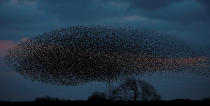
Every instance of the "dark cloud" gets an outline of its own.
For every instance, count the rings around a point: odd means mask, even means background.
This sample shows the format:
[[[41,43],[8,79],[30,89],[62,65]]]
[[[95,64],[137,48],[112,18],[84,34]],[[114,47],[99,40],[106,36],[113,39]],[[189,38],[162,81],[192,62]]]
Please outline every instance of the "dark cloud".
[[[63,27],[67,27],[73,24],[105,24],[118,25],[125,24],[134,26],[137,25],[154,27],[159,30],[169,32],[179,32],[178,35],[184,35],[186,34],[199,36],[203,35],[208,36],[210,33],[207,29],[210,22],[209,7],[209,0],[87,0],[64,0],[60,1],[56,0],[0,0],[0,27],[1,39],[5,39],[10,38],[19,39],[25,36],[29,36],[44,32],[57,28]]]
[[[136,8],[141,8],[151,10],[153,10],[166,7],[170,5],[172,3],[176,2],[180,2],[183,0],[131,0],[126,2],[130,2],[131,6],[131,7]],[[122,0],[124,1],[126,0]]]
[[[14,1],[8,0],[7,2],[5,1],[0,4],[0,24],[1,22],[0,29],[1,31],[5,31],[9,29],[10,30],[26,30],[35,26],[41,23],[46,21],[44,20],[50,20],[49,17],[42,12],[36,8],[35,4],[30,4],[29,0],[28,2],[22,2],[25,0],[12,0]]]
[[[56,15],[57,17],[62,19],[65,20],[72,20],[80,22],[90,21],[104,19],[104,18],[108,18],[120,15],[122,13],[118,12],[121,11],[116,9],[111,8],[110,10],[109,5],[104,5],[102,1],[100,0],[64,0],[60,1],[54,0],[39,0],[38,3],[38,8],[52,15]]]
[[[203,7],[204,5],[206,9],[207,8],[209,15],[210,13],[210,1],[208,0],[196,0],[203,5]]]
[[[121,3],[126,3],[129,7],[130,8],[138,9],[139,8],[149,10],[154,10],[166,7],[168,7],[170,4],[183,1],[184,0],[159,0],[161,1],[157,0],[103,0],[104,2],[108,3],[112,2],[111,3],[115,2],[113,3],[123,4]]]
[[[173,22],[183,24],[191,24],[195,22],[204,21],[209,21],[209,17],[207,13],[204,10],[197,2],[193,1],[185,1],[181,2],[178,3],[174,4],[166,8],[164,8],[154,11],[143,11],[142,13],[146,16],[150,18],[156,19],[167,20],[171,22]]]
[[[208,20],[209,16],[199,7],[198,3],[194,0],[190,1],[176,0],[163,0],[159,1],[155,0],[101,0],[88,0],[90,1],[82,0],[64,0],[60,1],[54,0],[17,0],[16,5],[2,5],[0,11],[2,15],[0,16],[1,23],[7,24],[11,23],[13,24],[18,22],[21,23],[35,22],[40,21],[57,20],[66,21],[74,23],[78,23],[82,24],[87,23],[98,22],[101,20],[111,20],[114,18],[120,18],[132,16],[142,16],[153,19],[157,19],[177,22],[185,24],[195,20],[200,20],[204,21]],[[199,3],[208,4],[202,0]],[[26,4],[36,4],[31,6]],[[2,3],[5,4],[7,3]]]
[[[53,0],[39,0],[38,3],[38,7],[40,10],[45,12],[51,16],[54,16],[62,20],[64,20],[69,21],[69,20],[80,23],[84,23],[98,21],[106,19],[111,20],[114,18],[120,18],[139,15],[137,16],[143,16],[152,19],[157,19],[169,21],[182,24],[190,24],[194,21],[208,21],[209,19],[209,15],[205,12],[207,11],[203,10],[195,0],[190,1],[176,0],[163,0],[159,1],[155,0],[104,0],[91,0],[87,1],[81,0],[65,0],[61,1]]]

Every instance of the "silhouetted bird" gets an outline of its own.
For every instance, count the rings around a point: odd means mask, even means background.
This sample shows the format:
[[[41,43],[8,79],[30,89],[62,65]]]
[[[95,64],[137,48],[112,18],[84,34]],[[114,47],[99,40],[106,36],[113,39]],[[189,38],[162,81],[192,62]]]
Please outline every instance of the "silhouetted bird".
[[[197,57],[194,51],[186,44],[176,39],[167,38],[165,35],[152,31],[142,31],[129,28],[118,28],[102,26],[74,26],[70,27],[41,34],[37,37],[24,41],[8,51],[7,60],[10,66],[16,70],[20,74],[30,79],[60,85],[76,85],[92,81],[113,81],[118,79],[122,76],[128,76],[132,74],[142,74],[145,72],[150,72],[170,70],[178,70],[183,68],[192,67],[198,68],[204,66],[203,62],[207,60],[207,58]]]

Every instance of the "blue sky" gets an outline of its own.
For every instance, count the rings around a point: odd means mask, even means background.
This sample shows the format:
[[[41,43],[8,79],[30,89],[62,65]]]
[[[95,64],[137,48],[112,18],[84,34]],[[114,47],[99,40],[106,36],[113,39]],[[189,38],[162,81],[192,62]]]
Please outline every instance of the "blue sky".
[[[84,99],[93,91],[98,90],[100,91],[104,89],[104,84],[99,83],[82,85],[77,87],[61,87],[45,84],[38,82],[33,82],[23,78],[3,64],[3,58],[7,49],[15,45],[22,40],[34,37],[41,33],[50,31],[57,28],[66,27],[73,25],[107,25],[120,26],[125,25],[140,28],[150,29],[169,34],[169,36],[173,36],[190,43],[192,47],[199,49],[200,48],[204,48],[204,50],[210,47],[210,32],[209,28],[210,22],[210,0],[1,0],[0,3],[0,74],[0,85],[2,85],[0,89],[0,100],[24,100],[33,99],[36,97],[49,95],[52,96],[64,97],[72,99]],[[182,75],[176,74],[169,81],[167,78],[163,78],[157,74],[150,76],[144,78],[153,84],[164,97],[165,99],[184,98],[199,98],[210,97],[209,86],[210,78],[197,74],[189,74],[191,73]],[[206,51],[199,51],[202,53]],[[179,78],[175,77],[179,76]]]

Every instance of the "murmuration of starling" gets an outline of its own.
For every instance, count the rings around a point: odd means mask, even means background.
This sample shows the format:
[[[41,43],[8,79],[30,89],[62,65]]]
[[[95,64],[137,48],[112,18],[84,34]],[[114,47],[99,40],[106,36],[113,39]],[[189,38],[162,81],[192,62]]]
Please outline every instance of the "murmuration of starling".
[[[102,26],[72,26],[68,28],[64,28],[45,33],[42,34],[34,38],[23,41],[16,46],[10,49],[6,57],[8,64],[16,71],[23,76],[32,80],[59,85],[77,85],[88,82],[95,81],[100,81],[104,82],[117,80],[122,76],[128,76],[132,74],[143,74],[146,72],[151,72],[171,70],[177,70],[189,67],[203,67],[205,62],[207,59],[203,57],[197,57],[195,52],[185,43],[177,39],[171,39],[155,31],[143,31],[129,28]]]

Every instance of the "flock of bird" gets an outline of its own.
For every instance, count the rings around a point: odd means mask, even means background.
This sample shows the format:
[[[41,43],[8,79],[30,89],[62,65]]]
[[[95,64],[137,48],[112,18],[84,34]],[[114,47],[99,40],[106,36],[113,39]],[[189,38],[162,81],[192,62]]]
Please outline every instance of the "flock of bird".
[[[143,31],[135,29],[118,27],[100,26],[72,26],[68,28],[64,28],[45,33],[31,39],[25,40],[9,50],[6,58],[9,65],[16,71],[23,76],[32,80],[40,81],[53,84],[62,85],[76,85],[92,81],[102,81],[102,82],[118,80],[123,76],[128,76],[134,74],[144,74],[145,72],[149,72],[177,70],[194,67],[195,68],[205,67],[208,60],[207,58],[197,56],[195,52],[185,43],[177,39],[168,37],[166,35],[153,31]]]

